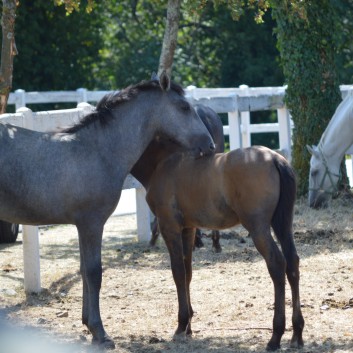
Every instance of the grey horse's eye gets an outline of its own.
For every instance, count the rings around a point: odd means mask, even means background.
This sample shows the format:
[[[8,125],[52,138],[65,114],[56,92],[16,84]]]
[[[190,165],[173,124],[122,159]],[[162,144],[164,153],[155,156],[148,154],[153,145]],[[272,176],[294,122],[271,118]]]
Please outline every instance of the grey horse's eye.
[[[314,170],[311,172],[311,176],[314,177],[318,175],[318,170]]]

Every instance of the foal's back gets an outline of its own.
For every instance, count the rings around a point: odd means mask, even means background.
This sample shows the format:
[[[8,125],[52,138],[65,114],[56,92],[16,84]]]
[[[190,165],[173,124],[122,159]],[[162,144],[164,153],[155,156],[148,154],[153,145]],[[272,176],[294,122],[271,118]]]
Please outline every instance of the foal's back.
[[[266,147],[250,147],[195,160],[183,154],[175,154],[160,164],[153,176],[147,195],[147,199],[153,211],[160,217],[168,216],[173,217],[177,214],[180,221],[186,227],[203,227],[213,229],[224,229],[240,223],[251,222],[251,218],[260,214],[263,219],[270,223],[279,198],[279,176],[278,171],[274,163],[274,159],[285,159]]]

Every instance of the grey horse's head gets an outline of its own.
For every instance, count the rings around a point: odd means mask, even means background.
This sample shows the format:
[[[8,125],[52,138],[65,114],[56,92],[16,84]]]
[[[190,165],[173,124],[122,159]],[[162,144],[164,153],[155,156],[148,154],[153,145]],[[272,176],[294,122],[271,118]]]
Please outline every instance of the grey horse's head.
[[[319,208],[326,207],[331,199],[332,195],[337,189],[337,185],[339,178],[339,166],[333,165],[328,165],[327,160],[322,152],[319,147],[314,145],[306,147],[311,154],[309,178],[309,187],[308,202],[310,207],[315,208]]]

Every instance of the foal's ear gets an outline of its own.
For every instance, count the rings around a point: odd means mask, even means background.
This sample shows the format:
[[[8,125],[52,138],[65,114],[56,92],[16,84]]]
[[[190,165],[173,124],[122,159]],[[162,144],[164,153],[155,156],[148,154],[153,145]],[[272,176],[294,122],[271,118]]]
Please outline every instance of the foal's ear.
[[[165,70],[164,69],[159,79],[160,85],[163,91],[169,91],[171,83],[170,84],[170,79]]]

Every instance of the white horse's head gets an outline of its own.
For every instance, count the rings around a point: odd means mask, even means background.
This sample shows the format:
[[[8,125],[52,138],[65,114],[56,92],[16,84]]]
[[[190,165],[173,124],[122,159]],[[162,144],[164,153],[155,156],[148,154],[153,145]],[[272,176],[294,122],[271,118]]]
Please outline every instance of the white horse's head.
[[[327,160],[318,146],[307,146],[308,151],[311,153],[310,167],[309,178],[309,191],[308,198],[309,206],[313,208],[319,208],[327,206],[331,198],[333,193],[337,190],[337,185],[339,178],[339,165],[329,165]]]

